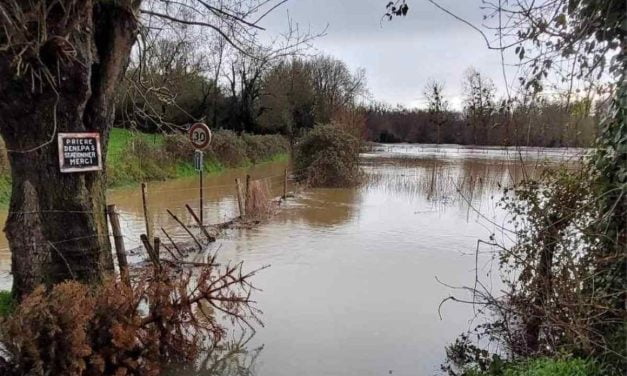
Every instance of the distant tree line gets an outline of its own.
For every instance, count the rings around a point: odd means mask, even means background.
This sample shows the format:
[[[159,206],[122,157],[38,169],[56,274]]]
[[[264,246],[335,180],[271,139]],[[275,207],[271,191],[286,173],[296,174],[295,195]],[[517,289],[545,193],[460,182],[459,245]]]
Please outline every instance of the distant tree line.
[[[379,104],[370,105],[366,111],[366,136],[368,140],[378,142],[399,142],[489,145],[510,146],[519,145],[557,147],[591,146],[597,136],[599,115],[603,113],[602,103],[593,108],[593,103],[590,99],[574,100],[549,100],[531,96],[522,96],[511,99],[497,99],[493,82],[472,68],[467,71],[463,84],[464,94],[462,111],[451,110],[445,96],[443,83],[435,81],[427,83],[424,93],[427,103],[427,109],[410,109]]]
[[[544,100],[532,95],[506,99],[498,98],[492,81],[474,69],[468,69],[463,82],[463,110],[450,109],[443,84],[436,81],[427,82],[424,90],[427,106],[423,109],[410,109],[375,103],[367,105],[360,104],[368,91],[363,70],[351,71],[342,60],[327,56],[305,58],[289,53],[276,55],[260,50],[253,55],[238,53],[225,54],[219,47],[211,56],[219,56],[208,65],[205,53],[201,53],[189,40],[164,39],[154,40],[143,52],[140,64],[131,65],[118,92],[116,125],[150,132],[161,131],[171,132],[195,121],[204,121],[213,128],[260,134],[283,134],[293,141],[316,124],[335,124],[343,127],[356,137],[377,142],[446,143],[483,145],[590,146],[597,134],[597,112],[590,100]]]

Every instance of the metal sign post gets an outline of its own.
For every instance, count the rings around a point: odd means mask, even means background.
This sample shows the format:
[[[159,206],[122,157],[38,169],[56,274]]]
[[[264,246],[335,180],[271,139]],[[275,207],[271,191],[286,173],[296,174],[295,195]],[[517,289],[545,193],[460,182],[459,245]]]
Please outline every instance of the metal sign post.
[[[204,152],[200,150],[195,150],[194,154],[194,158],[193,161],[194,167],[197,172],[201,172],[203,168],[203,162]]]
[[[204,226],[204,219],[203,210],[204,206],[203,199],[203,185],[204,155],[203,151],[199,150],[195,150],[194,155],[194,166],[196,171],[199,172],[199,180],[200,212],[200,222],[201,226]]]
[[[199,188],[200,210],[199,217],[201,227],[204,226],[204,221],[203,184],[203,176],[204,164],[203,160],[204,154],[202,150],[206,149],[210,144],[212,137],[211,131],[207,125],[203,123],[194,123],[189,130],[189,138],[192,145],[195,148],[194,159],[193,163],[195,168],[199,173]]]

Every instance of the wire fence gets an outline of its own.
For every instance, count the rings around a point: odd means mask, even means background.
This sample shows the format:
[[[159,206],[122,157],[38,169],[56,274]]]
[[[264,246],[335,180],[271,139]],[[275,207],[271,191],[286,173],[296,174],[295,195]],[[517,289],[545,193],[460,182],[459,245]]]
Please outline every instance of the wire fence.
[[[59,207],[39,210],[9,211],[8,216],[39,216],[42,221],[88,221],[92,223],[91,230],[81,226],[69,229],[67,233],[59,236],[44,236],[33,229],[31,240],[15,242],[6,247],[0,249],[0,254],[16,253],[38,255],[41,264],[52,263],[54,267],[48,268],[52,274],[56,273],[73,277],[87,273],[94,268],[94,264],[109,260],[115,259],[115,235],[123,240],[126,255],[135,263],[150,258],[139,236],[150,232],[152,236],[162,238],[170,255],[177,256],[170,248],[177,247],[175,244],[192,245],[200,239],[205,246],[210,242],[202,235],[204,231],[197,221],[201,210],[205,219],[204,225],[215,225],[231,221],[242,216],[238,207],[238,195],[244,187],[238,187],[235,182],[228,184],[203,184],[202,189],[205,196],[202,209],[200,206],[200,186],[149,190],[145,196],[146,202],[142,200],[141,189],[132,193],[125,191],[121,197],[125,202],[116,213],[120,228],[116,231],[108,219],[106,231],[94,224],[99,223],[98,216],[109,217],[112,213],[89,210],[68,210]],[[289,185],[293,186],[295,170],[279,174],[243,179],[242,186],[247,181],[266,184],[271,194],[269,199],[274,200],[286,194]],[[103,256],[103,250],[113,252],[108,256]],[[110,202],[116,202],[114,197]]]

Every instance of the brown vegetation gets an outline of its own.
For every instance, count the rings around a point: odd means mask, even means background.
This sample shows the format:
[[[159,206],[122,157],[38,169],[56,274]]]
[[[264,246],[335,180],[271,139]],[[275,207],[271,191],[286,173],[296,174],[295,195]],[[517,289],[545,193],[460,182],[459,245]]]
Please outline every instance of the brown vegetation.
[[[598,133],[598,117],[590,115],[583,115],[575,108],[568,109],[562,104],[556,103],[532,104],[515,106],[511,112],[507,110],[497,111],[486,117],[467,118],[462,112],[446,111],[446,120],[437,127],[433,122],[433,114],[426,110],[395,108],[383,106],[372,106],[367,111],[367,123],[366,138],[371,141],[383,142],[441,143],[446,144],[514,146],[577,147],[592,146]]]
[[[570,98],[562,98],[554,100],[523,96],[510,99],[497,99],[494,85],[491,80],[473,69],[469,69],[462,85],[464,89],[464,106],[462,111],[449,110],[443,85],[437,82],[429,82],[424,92],[429,106],[426,110],[388,107],[384,105],[372,105],[367,109],[366,136],[368,140],[378,142],[402,142],[477,145],[567,147],[582,147],[591,146],[598,134],[599,115],[603,112],[602,103],[597,103],[597,108],[593,108],[591,100],[586,99],[577,101]]]
[[[289,153],[289,145],[287,139],[280,135],[252,135],[244,133],[240,135],[230,130],[219,130],[213,132],[211,144],[206,152],[208,159],[224,167],[237,167],[252,163],[258,163],[270,160],[278,155]],[[189,141],[186,134],[178,133],[165,135],[164,148],[169,158],[179,162],[187,162],[191,160],[193,152],[189,145]]]
[[[250,182],[248,195],[246,199],[246,220],[257,220],[265,218],[272,213],[275,208],[274,204],[271,200],[270,192],[266,180],[254,180]]]
[[[195,271],[144,270],[131,287],[110,279],[99,286],[90,286],[72,281],[56,285],[48,292],[42,286],[26,297],[8,318],[0,323],[0,342],[4,348],[4,361],[0,363],[0,373],[7,376],[16,375],[156,375],[168,365],[196,360],[206,348],[220,342],[226,333],[220,315],[246,325],[258,321],[256,309],[251,306],[250,293],[252,289],[250,278],[256,273],[243,273],[241,264],[221,267],[209,264]]]

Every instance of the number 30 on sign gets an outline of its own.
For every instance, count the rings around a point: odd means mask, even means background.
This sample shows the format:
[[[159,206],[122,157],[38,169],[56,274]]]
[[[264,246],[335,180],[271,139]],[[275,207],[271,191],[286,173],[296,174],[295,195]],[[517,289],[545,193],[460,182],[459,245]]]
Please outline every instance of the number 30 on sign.
[[[195,149],[202,150],[208,147],[211,141],[211,132],[209,128],[206,124],[202,123],[195,123],[190,127],[189,134],[190,141]]]

